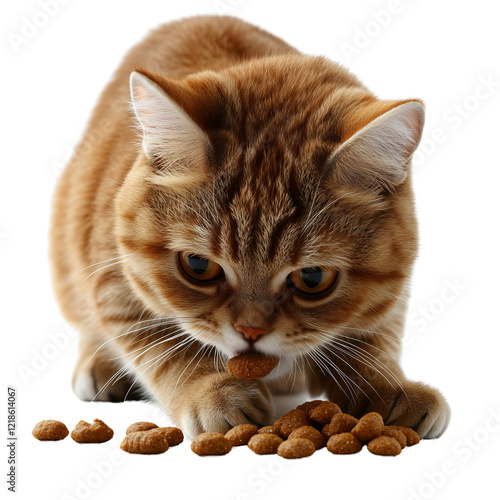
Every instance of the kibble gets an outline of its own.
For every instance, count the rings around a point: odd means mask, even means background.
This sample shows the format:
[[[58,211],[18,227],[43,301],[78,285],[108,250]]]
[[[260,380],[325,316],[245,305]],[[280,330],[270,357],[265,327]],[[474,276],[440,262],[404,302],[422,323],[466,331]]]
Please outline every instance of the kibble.
[[[366,443],[370,441],[375,438],[380,436],[384,427],[384,423],[381,415],[375,412],[371,412],[363,416],[350,432],[357,437],[362,443]]]
[[[283,439],[275,434],[269,433],[260,433],[262,434],[257,434],[251,437],[248,443],[248,446],[254,453],[262,455],[267,454],[276,454],[279,446],[283,443]]]
[[[359,420],[352,416],[348,414],[342,413],[334,415],[329,424],[328,432],[331,436],[337,434],[349,432],[358,424]]]
[[[334,454],[352,454],[357,453],[362,450],[363,445],[354,435],[349,432],[332,435],[329,439],[327,443],[327,450]]]
[[[312,400],[314,401],[309,401],[297,406],[296,409],[299,409],[307,413],[311,410],[318,406],[320,404],[324,402],[323,400]]]
[[[300,438],[296,438],[292,439],[289,439],[283,442],[278,446],[277,453],[281,457],[289,459],[303,458],[312,455],[315,451],[315,447],[313,443],[308,439]]]
[[[279,436],[280,436],[280,427],[278,426],[273,425],[271,426],[265,426],[259,429],[258,432],[260,434],[273,434]]]
[[[260,353],[248,353],[231,358],[226,365],[227,372],[237,378],[250,379],[259,379],[265,377],[274,369],[278,362],[278,358],[272,356],[268,356]]]
[[[401,426],[396,426],[392,425],[390,426],[386,426],[386,429],[390,429],[397,430],[401,432],[405,435],[406,441],[406,445],[409,447],[413,446],[419,443],[420,441],[420,437],[417,432],[410,428],[405,427]]]
[[[120,448],[128,453],[139,454],[160,454],[166,452],[169,448],[168,440],[166,434],[159,427],[147,430],[128,433],[121,443]]]
[[[401,454],[401,447],[399,443],[395,438],[381,435],[368,443],[367,447],[370,452],[377,455],[386,456],[395,456]]]
[[[288,439],[300,438],[309,439],[314,445],[316,450],[322,449],[325,445],[325,439],[322,435],[318,430],[311,426],[303,426],[296,429],[290,433]]]
[[[150,430],[158,427],[159,426],[155,424],[150,422],[137,422],[135,423],[130,425],[126,430],[126,434],[129,434],[133,432]]]
[[[94,423],[90,424],[82,420],[76,425],[74,430],[71,433],[71,438],[78,443],[101,443],[109,441],[113,436],[115,432],[101,420],[97,419],[94,419]]]
[[[308,426],[312,425],[312,422],[304,411],[297,409],[295,409],[288,412],[277,420],[274,424],[275,426],[279,426],[280,432],[281,437],[286,438],[296,429],[303,426]]]
[[[401,447],[401,450],[405,448],[407,444],[407,441],[405,435],[400,430],[384,428],[382,431],[382,436],[386,436],[391,437],[397,440]]]
[[[64,439],[69,433],[69,431],[64,423],[56,420],[42,420],[35,425],[32,432],[33,436],[37,439],[41,441],[56,441]]]
[[[258,433],[258,426],[246,424],[242,424],[234,427],[225,434],[225,438],[231,442],[232,446],[236,446],[247,445],[249,441],[252,436]]]
[[[194,439],[191,445],[191,450],[199,456],[218,455],[224,455],[230,452],[232,448],[231,442],[225,438],[223,434],[214,432],[207,432],[199,435]]]
[[[334,415],[342,413],[339,406],[329,401],[324,401],[310,410],[308,413],[308,417],[313,421],[319,424],[325,425],[331,421]]]

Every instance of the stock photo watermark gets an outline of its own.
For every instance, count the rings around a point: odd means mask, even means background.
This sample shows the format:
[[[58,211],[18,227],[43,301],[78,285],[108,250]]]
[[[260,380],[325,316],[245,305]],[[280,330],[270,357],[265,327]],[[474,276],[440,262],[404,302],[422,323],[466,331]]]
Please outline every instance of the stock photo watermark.
[[[252,500],[257,496],[261,496],[267,489],[273,483],[284,473],[285,467],[281,460],[274,458],[268,462],[266,466],[260,467],[254,472],[248,476],[246,483],[247,485],[247,489],[237,494],[234,500]]]
[[[353,57],[361,53],[372,44],[373,40],[386,30],[392,23],[394,18],[403,12],[407,4],[412,3],[413,0],[408,0],[404,1],[398,0],[390,0],[384,8],[370,11],[370,20],[355,27],[352,37],[349,41],[342,41],[340,44],[340,49],[346,64],[351,64]]]
[[[449,279],[444,279],[442,287],[438,294],[427,303],[419,305],[416,310],[409,313],[408,320],[408,327],[407,332],[403,340],[403,345],[407,346],[412,344],[415,339],[415,335],[420,335],[426,332],[430,326],[434,324],[439,318],[443,316],[453,303],[454,304],[467,290],[468,288],[459,276]]]
[[[229,15],[234,14],[235,10],[243,3],[243,0],[213,0],[212,6],[219,15]]]
[[[17,389],[12,386],[8,386],[7,391],[7,460],[7,489],[12,492],[16,492],[17,482],[17,402]]]
[[[68,325],[61,331],[48,333],[48,341],[41,347],[37,349],[31,349],[29,362],[19,364],[17,368],[19,374],[23,382],[26,386],[33,382],[64,350],[68,348],[72,341],[77,338],[78,334],[77,330]]]
[[[72,0],[39,0],[37,3],[38,9],[30,15],[21,17],[19,22],[20,26],[16,31],[12,31],[7,34],[7,38],[14,53],[17,54],[49,24],[51,20],[57,16],[62,6],[67,4]]]
[[[410,488],[408,492],[407,500],[426,500],[433,497],[448,481],[450,477],[454,476],[462,470],[464,465],[477,455],[484,446],[495,437],[499,436],[500,426],[500,405],[495,408],[490,408],[487,415],[481,424],[470,433],[463,434],[453,445],[451,451],[451,457],[444,460],[436,467],[424,473],[424,479],[418,486]]]
[[[126,461],[124,454],[117,450],[113,450],[104,460],[91,462],[91,471],[81,476],[74,479],[74,489],[69,493],[64,493],[59,496],[60,500],[85,500],[91,497],[96,490],[97,490],[113,475],[117,468],[121,467]]]
[[[425,134],[412,158],[413,165],[418,167],[424,164],[427,159],[434,154],[437,149],[450,138],[453,132],[461,128],[487,100],[491,99],[497,92],[500,87],[500,80],[494,75],[490,74],[486,76],[482,75],[478,76],[473,90],[458,101],[447,107],[443,112],[441,116],[442,125],[434,128]]]

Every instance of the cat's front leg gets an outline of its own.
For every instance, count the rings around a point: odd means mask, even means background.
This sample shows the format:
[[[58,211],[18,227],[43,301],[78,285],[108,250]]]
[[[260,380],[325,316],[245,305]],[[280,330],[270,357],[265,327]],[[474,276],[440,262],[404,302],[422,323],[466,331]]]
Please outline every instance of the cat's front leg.
[[[238,379],[228,374],[222,365],[215,365],[213,356],[196,356],[197,348],[194,347],[183,355],[170,359],[157,370],[145,371],[142,381],[158,402],[164,406],[167,411],[187,435],[193,437],[203,432],[225,432],[236,425],[242,424],[269,425],[273,419],[271,392],[264,381]]]
[[[436,438],[442,435],[448,425],[451,411],[447,402],[439,390],[421,382],[406,380],[402,380],[402,387],[392,387],[383,383],[377,388],[378,395],[374,395],[366,407],[366,411],[376,411],[381,414],[386,425],[399,425],[412,428],[423,438]]]
[[[399,425],[412,428],[423,438],[437,438],[446,430],[451,414],[450,407],[440,391],[424,383],[408,380],[404,375],[398,363],[393,357],[381,353],[376,346],[371,348],[363,342],[363,351],[352,347],[352,356],[340,356],[334,359],[338,372],[332,372],[337,377],[325,377],[325,384],[328,397],[339,404],[344,411],[358,417],[372,411],[380,413],[386,425]],[[354,339],[351,346],[357,346]],[[343,377],[337,376],[342,371]]]
[[[202,432],[219,432],[224,433],[236,425],[243,424],[253,424],[260,427],[271,423],[272,417],[272,410],[271,393],[264,382],[256,380],[245,380],[237,379],[226,373],[203,373],[190,382],[171,398],[166,393],[165,405],[176,421],[188,435],[195,436]]]

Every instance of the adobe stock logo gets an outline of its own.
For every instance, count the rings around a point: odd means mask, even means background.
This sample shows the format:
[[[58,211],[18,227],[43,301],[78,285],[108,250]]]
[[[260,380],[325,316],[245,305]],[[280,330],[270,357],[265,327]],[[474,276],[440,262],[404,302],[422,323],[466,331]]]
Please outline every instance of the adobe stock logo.
[[[457,276],[452,279],[444,279],[443,286],[438,294],[431,300],[427,304],[418,306],[418,308],[409,314],[409,327],[403,340],[403,345],[408,346],[414,342],[415,338],[414,333],[422,334],[447,311],[450,306],[455,303],[462,294],[467,291],[467,287]]]
[[[54,360],[71,344],[72,339],[76,340],[78,333],[75,329],[68,325],[66,325],[63,331],[47,334],[49,339],[40,349],[30,349],[30,360],[29,364],[19,364],[17,368],[19,374],[24,384],[28,385],[40,375],[50,364]]]
[[[500,81],[495,75],[489,74],[487,75],[478,75],[473,89],[466,95],[446,108],[442,114],[441,118],[442,126],[436,127],[430,131],[426,131],[417,150],[414,154],[412,160],[413,165],[418,167],[422,166],[429,157],[445,142],[449,139],[453,132],[460,128],[467,122],[473,118],[475,113],[482,107],[486,107],[485,103],[498,95],[498,90],[500,87]]]
[[[457,474],[463,469],[463,465],[468,462],[481,452],[482,447],[493,441],[497,437],[500,430],[500,406],[488,409],[488,415],[484,418],[483,422],[470,433],[464,434],[452,445],[452,455],[438,465],[434,469],[426,471],[424,474],[425,479],[418,485],[408,490],[407,500],[427,500],[433,497],[448,482],[449,478]]]
[[[354,56],[358,55],[370,45],[374,39],[380,35],[392,22],[394,18],[404,11],[404,3],[409,3],[412,0],[406,0],[406,2],[402,2],[399,0],[390,0],[387,4],[385,8],[376,11],[372,10],[370,14],[372,18],[362,25],[355,27],[353,36],[350,42],[343,41],[340,45],[340,49],[343,55],[346,64],[350,64]]]
[[[38,3],[39,9],[35,13],[28,17],[24,16],[21,19],[21,26],[18,33],[12,32],[8,33],[7,37],[14,52],[17,54],[23,46],[27,45],[30,41],[38,35],[42,29],[46,27],[50,20],[58,14],[61,6],[67,4],[71,0],[39,0]]]

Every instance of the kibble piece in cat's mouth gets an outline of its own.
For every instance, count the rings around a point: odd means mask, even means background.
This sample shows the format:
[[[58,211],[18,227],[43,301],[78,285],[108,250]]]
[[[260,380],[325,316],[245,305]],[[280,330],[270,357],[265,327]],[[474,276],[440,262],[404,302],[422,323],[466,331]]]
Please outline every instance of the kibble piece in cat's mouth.
[[[270,356],[256,351],[248,351],[230,359],[226,365],[226,369],[228,373],[238,378],[251,379],[259,379],[265,377],[274,369],[278,362],[278,358],[274,356]]]

